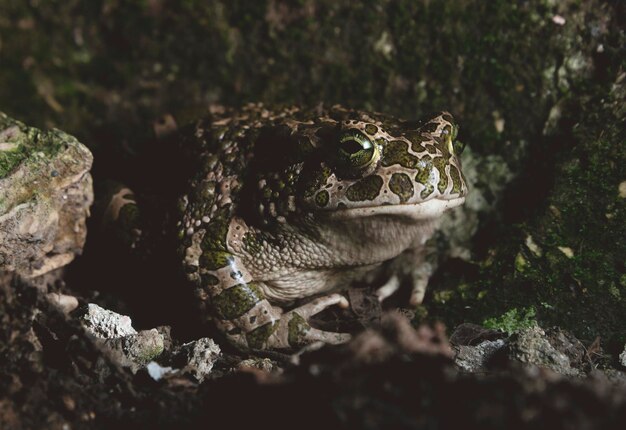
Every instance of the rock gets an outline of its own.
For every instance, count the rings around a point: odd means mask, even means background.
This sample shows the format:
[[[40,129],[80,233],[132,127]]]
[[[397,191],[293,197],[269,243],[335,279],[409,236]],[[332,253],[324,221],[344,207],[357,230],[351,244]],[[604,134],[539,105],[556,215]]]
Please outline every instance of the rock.
[[[555,349],[569,358],[570,366],[579,369],[581,369],[589,364],[589,359],[587,354],[587,350],[581,341],[580,341],[570,333],[558,327],[552,327],[545,330],[546,338]]]
[[[457,353],[454,360],[456,365],[462,370],[468,372],[479,372],[486,371],[488,363],[495,353],[501,350],[505,347],[507,342],[503,339],[499,339],[494,341],[484,341],[476,346],[464,345],[455,347]]]
[[[268,358],[252,358],[243,360],[238,364],[237,369],[240,370],[249,370],[251,369],[263,371],[268,373],[277,368],[276,364]]]
[[[66,265],[82,250],[86,236],[86,221],[93,198],[92,181],[89,171],[92,164],[92,156],[89,150],[73,137],[59,130],[44,131],[29,127],[0,113],[0,271],[14,272],[25,278],[40,276]]]
[[[171,367],[165,366],[161,366],[158,362],[152,361],[146,365],[146,369],[151,378],[157,381],[163,378],[163,377],[177,372],[178,371]]]
[[[86,331],[94,338],[97,344],[105,348],[119,365],[130,368],[134,373],[163,352],[165,343],[164,335],[156,329],[146,330],[138,332],[133,328],[130,317],[107,310],[95,304],[89,303],[86,309],[86,313],[81,316],[81,322]]]
[[[620,364],[624,367],[626,367],[626,347],[625,345],[624,351],[620,354],[619,358],[620,360]]]
[[[485,341],[490,341],[505,338],[507,334],[500,330],[489,329],[479,325],[470,323],[463,323],[456,327],[450,338],[450,342],[454,345],[475,346],[481,344]]]
[[[68,314],[74,310],[80,305],[77,298],[73,296],[55,293],[50,293],[46,295],[46,297],[50,303],[51,303],[56,307],[63,313]]]
[[[185,344],[179,348],[175,358],[175,362],[182,364],[181,372],[192,374],[201,383],[211,372],[216,361],[221,354],[219,346],[210,338],[202,338]]]
[[[83,325],[88,332],[97,338],[108,339],[119,338],[125,336],[137,334],[137,332],[132,326],[132,322],[130,317],[107,310],[95,304],[91,303],[87,305],[87,312],[81,318]]]
[[[570,360],[564,353],[560,352],[549,342],[543,329],[535,325],[521,330],[511,336],[509,341],[508,352],[509,359],[550,369],[558,373],[570,376],[578,376],[582,373],[571,367]]]
[[[135,371],[140,367],[145,365],[164,351],[164,340],[162,335],[155,329],[139,331],[138,333],[117,338],[109,339],[105,340],[104,345],[110,349],[118,351],[134,365],[126,366],[131,368]]]

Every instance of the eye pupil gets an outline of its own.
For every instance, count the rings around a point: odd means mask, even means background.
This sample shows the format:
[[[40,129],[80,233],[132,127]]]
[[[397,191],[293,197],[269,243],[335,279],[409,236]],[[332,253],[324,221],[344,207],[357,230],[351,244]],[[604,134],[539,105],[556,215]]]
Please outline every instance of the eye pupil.
[[[354,154],[363,149],[363,146],[357,141],[353,139],[352,139],[342,142],[341,146],[342,150],[349,154]]]

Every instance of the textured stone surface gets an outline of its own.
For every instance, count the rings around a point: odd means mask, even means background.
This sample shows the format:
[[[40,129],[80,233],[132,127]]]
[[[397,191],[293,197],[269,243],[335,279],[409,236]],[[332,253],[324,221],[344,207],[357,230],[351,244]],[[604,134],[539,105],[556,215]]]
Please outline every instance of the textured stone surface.
[[[112,312],[95,304],[89,303],[84,313],[80,318],[81,323],[86,330],[94,339],[96,343],[106,349],[113,360],[121,366],[130,368],[134,372],[144,366],[163,352],[165,343],[164,335],[160,333],[157,329],[145,330],[137,332],[133,327],[130,317]]]
[[[176,354],[175,363],[182,364],[181,368],[181,372],[191,374],[200,382],[204,380],[211,372],[216,361],[221,354],[221,349],[211,338],[203,338],[181,345]]]
[[[89,172],[92,162],[92,156],[88,149],[73,137],[59,130],[42,131],[25,125],[8,117],[0,112],[0,270],[16,273],[27,278],[39,276],[64,266],[73,260],[76,254],[81,253],[86,237],[86,221],[93,198],[92,181]]]
[[[544,330],[536,326],[521,330],[512,336],[508,345],[508,354],[510,359],[524,363],[538,366],[548,368],[560,374],[572,376],[579,375],[579,371],[571,367],[569,358],[564,354],[555,349],[546,338],[546,334]]]
[[[501,350],[505,347],[506,343],[505,339],[499,339],[494,341],[485,341],[475,346],[463,345],[455,347],[456,354],[455,357],[455,364],[461,369],[468,372],[486,372],[488,363],[495,353]]]
[[[105,339],[119,338],[125,336],[137,334],[137,332],[132,326],[132,322],[131,318],[125,315],[121,315],[92,303],[87,305],[86,313],[81,316],[81,321],[88,332],[95,337]]]

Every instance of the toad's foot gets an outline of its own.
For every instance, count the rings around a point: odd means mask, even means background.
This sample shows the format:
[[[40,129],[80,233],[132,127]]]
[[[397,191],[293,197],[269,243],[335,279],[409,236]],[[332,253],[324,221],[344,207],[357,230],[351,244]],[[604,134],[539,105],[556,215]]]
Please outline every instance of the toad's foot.
[[[409,301],[409,306],[415,308],[423,302],[430,275],[432,274],[432,270],[430,264],[426,264],[422,267],[414,269],[408,276],[411,287],[411,291]],[[386,283],[377,289],[375,294],[378,298],[379,302],[382,302],[394,294],[400,289],[401,283],[400,277],[394,274],[388,279]]]
[[[308,321],[310,317],[318,313],[331,306],[336,304],[345,309],[349,306],[348,300],[344,297],[338,294],[331,295],[318,298],[304,305],[283,314],[275,331],[268,341],[269,346],[274,348],[295,347],[307,345],[319,341],[331,344],[338,344],[347,342],[351,338],[350,334],[325,331],[311,327]]]
[[[400,285],[400,278],[396,275],[392,275],[387,281],[384,285],[377,289],[375,294],[378,298],[381,303],[386,299],[393,295],[399,289]]]
[[[429,280],[434,271],[433,266],[429,263],[425,262],[413,270],[410,277],[412,289],[411,290],[411,295],[409,301],[410,307],[416,307],[422,303],[425,295]]]

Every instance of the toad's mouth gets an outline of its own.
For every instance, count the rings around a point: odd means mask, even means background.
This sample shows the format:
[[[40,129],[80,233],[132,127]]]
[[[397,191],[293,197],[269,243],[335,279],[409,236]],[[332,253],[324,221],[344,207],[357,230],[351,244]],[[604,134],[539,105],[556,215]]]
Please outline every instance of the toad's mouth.
[[[452,199],[433,199],[422,202],[410,204],[404,204],[388,205],[365,207],[339,209],[328,213],[329,218],[338,220],[362,217],[386,215],[412,218],[416,220],[421,220],[437,218],[444,212],[449,209],[462,205],[465,200],[465,196]]]

